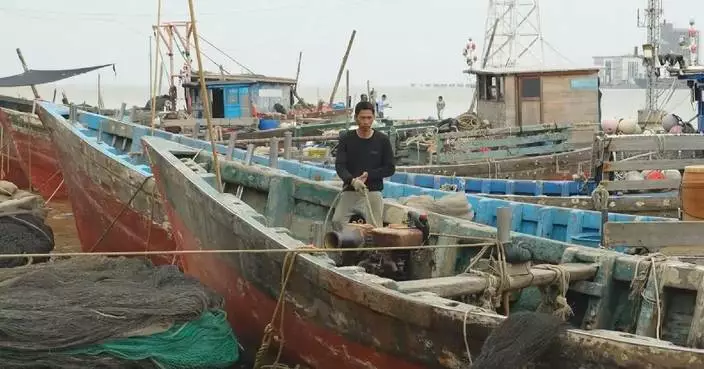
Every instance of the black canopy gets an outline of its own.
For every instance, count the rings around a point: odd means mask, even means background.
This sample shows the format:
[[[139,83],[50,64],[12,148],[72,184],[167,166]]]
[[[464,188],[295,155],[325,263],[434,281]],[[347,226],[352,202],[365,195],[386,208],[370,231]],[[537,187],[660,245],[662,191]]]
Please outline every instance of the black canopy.
[[[114,72],[115,70],[115,64],[107,64],[103,65],[73,69],[55,70],[30,70],[24,73],[0,78],[0,87],[12,87],[38,85],[58,81],[105,67],[112,66]]]

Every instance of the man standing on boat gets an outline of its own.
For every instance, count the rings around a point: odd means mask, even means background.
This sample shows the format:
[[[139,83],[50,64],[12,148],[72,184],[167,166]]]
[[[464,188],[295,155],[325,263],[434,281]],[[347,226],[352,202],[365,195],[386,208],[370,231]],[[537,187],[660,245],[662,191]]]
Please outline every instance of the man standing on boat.
[[[385,108],[391,108],[391,107],[387,100],[387,96],[384,94],[382,94],[381,98],[377,103],[378,117],[380,118],[384,118],[384,112]]]
[[[446,104],[442,96],[439,96],[437,101],[436,104],[438,120],[442,120],[443,118],[443,114]]]
[[[337,147],[336,162],[336,172],[343,182],[343,191],[340,195],[332,220],[334,229],[340,230],[344,224],[348,223],[352,216],[359,213],[364,214],[366,222],[381,227],[383,223],[383,199],[382,194],[384,178],[392,176],[395,172],[395,162],[391,144],[389,138],[384,134],[372,129],[375,113],[374,104],[368,101],[361,101],[355,107],[355,118],[358,128],[354,131],[347,131],[341,134]]]

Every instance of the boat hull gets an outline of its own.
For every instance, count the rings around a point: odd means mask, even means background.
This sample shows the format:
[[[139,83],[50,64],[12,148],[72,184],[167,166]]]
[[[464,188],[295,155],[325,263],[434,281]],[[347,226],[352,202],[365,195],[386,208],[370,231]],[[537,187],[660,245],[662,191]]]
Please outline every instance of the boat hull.
[[[300,255],[296,260],[291,276],[284,288],[284,351],[285,358],[316,368],[468,368],[463,329],[466,325],[469,349],[475,355],[490,332],[501,321],[501,317],[431,293],[402,293],[395,289],[393,281],[365,273],[359,267],[336,267],[326,256]],[[192,250],[266,250],[305,247],[279,228],[270,228],[267,224],[291,223],[291,231],[305,227],[317,214],[311,206],[331,203],[335,190],[310,181],[291,178],[290,185],[298,203],[279,204],[285,197],[286,179],[275,171],[257,168],[238,176],[253,186],[242,196],[250,203],[266,208],[266,218],[232,194],[221,194],[211,186],[212,174],[198,174],[173,156],[169,158],[153,148],[150,139],[146,139],[155,178],[174,228],[174,238],[181,248]],[[259,344],[280,295],[285,260],[282,254],[219,254],[187,255],[183,263],[185,271],[225,296],[229,319],[242,341],[251,345]],[[561,347],[560,367],[567,369],[636,368],[685,368],[687,364],[704,365],[704,352],[669,345],[656,340],[617,332],[570,330]],[[276,208],[294,206],[297,210],[289,217],[277,218],[278,210],[267,204],[275,202]],[[443,222],[454,222],[454,228],[474,227],[471,223],[445,217]],[[244,167],[234,164],[224,170],[236,176]],[[192,157],[198,150],[190,152],[178,149],[185,156]],[[386,203],[397,211],[404,211],[400,206]],[[592,252],[588,248],[576,252]]]
[[[90,143],[78,135],[76,131],[62,122],[54,115],[41,108],[38,114],[54,140],[60,167],[72,206],[79,238],[83,252],[114,251],[141,251],[174,250],[175,246],[159,200],[154,193],[154,182],[150,175],[142,173],[118,162],[97,147],[95,142]],[[158,264],[172,263],[175,259],[170,256],[155,256],[151,259]]]
[[[68,192],[63,184],[63,177],[60,170],[55,149],[50,136],[37,117],[33,114],[3,109],[3,113],[0,117],[0,122],[5,130],[10,134],[15,151],[24,173],[31,182],[32,189],[38,192],[46,199],[52,198],[59,199],[68,199]]]
[[[413,173],[422,173],[442,175],[469,177],[499,178],[545,180],[571,180],[574,174],[581,174],[589,178],[592,148],[582,148],[574,151],[556,154],[485,161],[478,161],[462,164],[415,166],[397,166],[397,171]]]
[[[7,126],[6,122],[9,122],[9,117],[0,109],[0,179],[12,182],[20,188],[26,189],[29,185],[28,177],[22,168],[22,164],[9,131],[6,127]]]

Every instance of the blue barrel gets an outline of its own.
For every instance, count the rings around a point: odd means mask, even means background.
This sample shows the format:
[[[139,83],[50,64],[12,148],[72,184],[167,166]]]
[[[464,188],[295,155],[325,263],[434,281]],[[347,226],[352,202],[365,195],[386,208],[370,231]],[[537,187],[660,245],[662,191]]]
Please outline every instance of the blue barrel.
[[[259,130],[264,130],[275,129],[279,127],[280,125],[280,121],[271,119],[260,119],[260,121],[258,127]]]
[[[335,110],[344,110],[346,108],[345,103],[342,102],[332,103],[332,109]]]

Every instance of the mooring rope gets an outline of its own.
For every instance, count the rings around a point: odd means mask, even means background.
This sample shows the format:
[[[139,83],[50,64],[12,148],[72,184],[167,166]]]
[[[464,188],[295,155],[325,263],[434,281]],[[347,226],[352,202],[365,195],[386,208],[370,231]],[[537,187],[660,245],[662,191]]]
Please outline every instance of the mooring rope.
[[[131,205],[134,200],[139,193],[147,182],[148,180],[153,178],[153,176],[149,174],[143,181],[125,205],[121,209],[117,216],[112,220],[111,224],[107,227],[93,246],[88,250],[91,252],[101,243],[119,219],[126,211]]]

